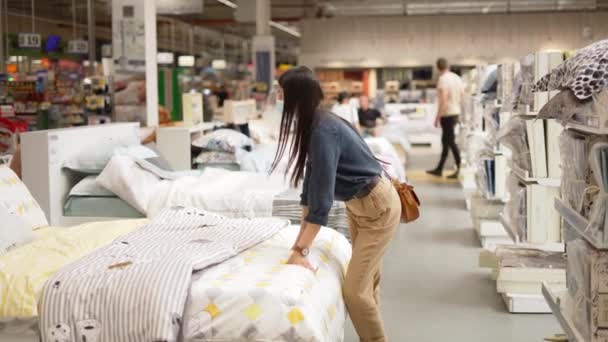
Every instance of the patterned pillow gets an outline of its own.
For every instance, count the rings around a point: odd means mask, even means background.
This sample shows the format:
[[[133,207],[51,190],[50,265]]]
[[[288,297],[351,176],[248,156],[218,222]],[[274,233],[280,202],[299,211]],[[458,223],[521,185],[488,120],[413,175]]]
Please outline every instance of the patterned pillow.
[[[23,218],[29,230],[48,226],[48,222],[44,213],[25,185],[13,171],[8,167],[4,166],[0,166],[0,206],[4,208],[9,212]]]
[[[236,154],[234,153],[223,152],[211,151],[202,151],[195,159],[195,164],[227,164],[238,163]]]
[[[192,144],[193,146],[212,151],[227,152],[233,153],[238,150],[241,149],[251,148],[252,144],[252,140],[250,138],[243,134],[234,130],[228,129],[220,129],[194,140]]]

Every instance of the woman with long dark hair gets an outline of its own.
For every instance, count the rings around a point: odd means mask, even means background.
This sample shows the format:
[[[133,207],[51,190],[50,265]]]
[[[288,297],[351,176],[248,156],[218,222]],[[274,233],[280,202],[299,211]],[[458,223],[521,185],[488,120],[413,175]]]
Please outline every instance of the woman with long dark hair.
[[[296,67],[285,72],[278,81],[284,98],[279,143],[272,170],[277,166],[289,146],[288,159],[288,170],[292,169],[291,180],[296,187],[303,181],[301,201],[303,206],[302,221],[300,232],[294,244],[288,263],[314,271],[306,257],[321,226],[327,224],[328,215],[334,199],[345,201],[348,213],[353,253],[343,285],[343,294],[351,318],[361,341],[387,341],[379,309],[379,287],[382,257],[400,222],[401,208],[399,197],[389,180],[382,177],[382,168],[363,139],[351,125],[334,114],[319,109],[323,96],[321,88],[312,71],[305,67]]]

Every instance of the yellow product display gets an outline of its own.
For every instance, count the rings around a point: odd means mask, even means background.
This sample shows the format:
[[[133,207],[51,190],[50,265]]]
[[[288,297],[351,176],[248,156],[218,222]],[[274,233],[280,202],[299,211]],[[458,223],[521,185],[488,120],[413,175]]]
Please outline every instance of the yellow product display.
[[[139,228],[149,221],[145,219],[115,221],[95,222],[67,228],[45,228],[35,231],[37,239],[29,244],[15,249],[4,255],[0,256],[0,318],[7,317],[34,317],[38,315],[37,304],[37,298],[46,280],[63,267],[72,262],[88,254],[94,250],[110,243],[117,238]]]

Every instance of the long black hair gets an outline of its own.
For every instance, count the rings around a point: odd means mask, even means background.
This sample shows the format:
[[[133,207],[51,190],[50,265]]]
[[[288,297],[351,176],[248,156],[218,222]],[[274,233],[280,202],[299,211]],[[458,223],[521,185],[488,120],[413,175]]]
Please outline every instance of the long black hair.
[[[323,99],[323,93],[320,84],[316,79],[312,70],[303,66],[298,66],[287,71],[280,77],[278,82],[283,91],[284,103],[278,145],[270,173],[275,170],[285,153],[286,147],[290,144],[287,172],[294,166],[291,176],[291,181],[296,187],[303,178],[313,124],[316,120],[317,110]],[[290,132],[293,127],[294,133],[290,140]]]

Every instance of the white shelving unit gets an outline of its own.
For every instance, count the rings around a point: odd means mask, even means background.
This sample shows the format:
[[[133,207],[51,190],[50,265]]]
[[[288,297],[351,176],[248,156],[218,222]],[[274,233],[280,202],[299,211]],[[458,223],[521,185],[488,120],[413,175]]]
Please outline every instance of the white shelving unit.
[[[169,163],[172,168],[176,171],[184,171],[192,169],[192,162],[191,145],[192,141],[206,132],[211,130],[224,124],[220,122],[207,122],[191,127],[174,126],[166,127],[159,127],[157,134],[157,146],[159,150]]]

